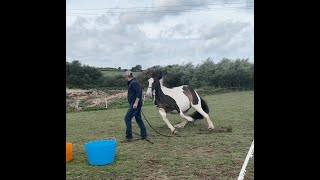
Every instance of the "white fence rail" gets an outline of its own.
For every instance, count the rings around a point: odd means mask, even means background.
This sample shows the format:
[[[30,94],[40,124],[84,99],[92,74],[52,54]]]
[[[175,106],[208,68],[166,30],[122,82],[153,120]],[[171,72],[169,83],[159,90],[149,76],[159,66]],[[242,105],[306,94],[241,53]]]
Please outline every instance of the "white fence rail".
[[[248,152],[243,165],[237,180],[243,180],[246,172],[246,167],[250,159],[251,158],[253,157],[254,149],[254,140],[253,140],[250,148]]]

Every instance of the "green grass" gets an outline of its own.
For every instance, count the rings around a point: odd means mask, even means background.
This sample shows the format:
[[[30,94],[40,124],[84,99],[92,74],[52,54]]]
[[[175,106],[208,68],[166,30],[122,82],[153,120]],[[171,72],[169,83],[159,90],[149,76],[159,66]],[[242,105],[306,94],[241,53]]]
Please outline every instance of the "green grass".
[[[66,141],[73,143],[73,160],[66,164],[66,179],[192,179],[236,179],[238,176],[253,139],[254,131],[254,116],[253,91],[245,91],[203,96],[210,108],[210,116],[216,128],[223,126],[232,126],[232,132],[226,133],[219,133],[201,134],[199,129],[207,128],[206,120],[195,121],[195,125],[189,124],[183,129],[178,129],[178,135],[188,137],[174,137],[170,138],[161,136],[154,132],[144,120],[150,138],[155,144],[151,144],[145,141],[137,141],[130,143],[119,143],[125,136],[125,129],[124,118],[127,108],[71,113],[66,113]],[[116,152],[115,162],[111,165],[95,167],[88,164],[84,147],[85,143],[97,140],[107,139],[110,138],[116,138],[118,142]],[[154,106],[144,106],[143,111],[151,125],[158,131],[164,134],[171,135],[171,133]],[[251,158],[246,170],[245,179],[254,179],[254,174],[253,161]],[[180,116],[176,114],[168,114],[168,118],[173,125],[180,122]],[[138,133],[139,129],[133,120],[133,131]]]
[[[104,70],[100,71],[102,72],[104,76],[108,77],[112,77],[120,75],[122,76],[123,75],[125,71],[111,71]],[[133,76],[135,77],[142,72],[133,72]]]

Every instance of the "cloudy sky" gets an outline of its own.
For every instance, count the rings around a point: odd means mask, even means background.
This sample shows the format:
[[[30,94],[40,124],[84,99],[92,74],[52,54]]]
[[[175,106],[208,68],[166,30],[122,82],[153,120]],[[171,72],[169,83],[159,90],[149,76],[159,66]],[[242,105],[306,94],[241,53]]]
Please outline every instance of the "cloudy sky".
[[[250,63],[254,61],[254,4],[253,0],[66,0],[66,58],[69,63],[75,59],[80,61],[84,64],[97,67],[118,67],[130,69],[132,67],[139,64],[144,69],[157,65],[165,66],[175,64],[184,64],[190,62],[195,65],[201,63],[209,57],[215,62],[219,62],[224,57],[233,59],[238,58],[249,58]]]

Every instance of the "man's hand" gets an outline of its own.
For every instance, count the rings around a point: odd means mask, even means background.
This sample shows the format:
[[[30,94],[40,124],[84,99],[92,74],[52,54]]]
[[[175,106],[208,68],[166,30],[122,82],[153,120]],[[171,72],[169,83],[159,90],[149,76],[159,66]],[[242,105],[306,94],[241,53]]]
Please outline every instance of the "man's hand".
[[[136,109],[138,105],[138,103],[134,103],[133,105],[133,109]]]
[[[138,105],[138,103],[140,99],[138,98],[137,97],[133,105],[133,109],[136,109]]]

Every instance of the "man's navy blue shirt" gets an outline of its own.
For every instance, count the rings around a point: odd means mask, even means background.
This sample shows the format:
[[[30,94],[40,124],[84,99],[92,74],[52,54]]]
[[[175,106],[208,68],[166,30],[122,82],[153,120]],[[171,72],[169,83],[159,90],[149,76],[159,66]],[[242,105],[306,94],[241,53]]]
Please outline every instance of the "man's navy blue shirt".
[[[135,102],[136,98],[137,98],[141,99],[139,100],[139,104],[140,104],[142,100],[141,96],[142,98],[142,90],[139,84],[136,79],[131,79],[133,80],[128,81],[128,94],[127,98],[129,103]]]

